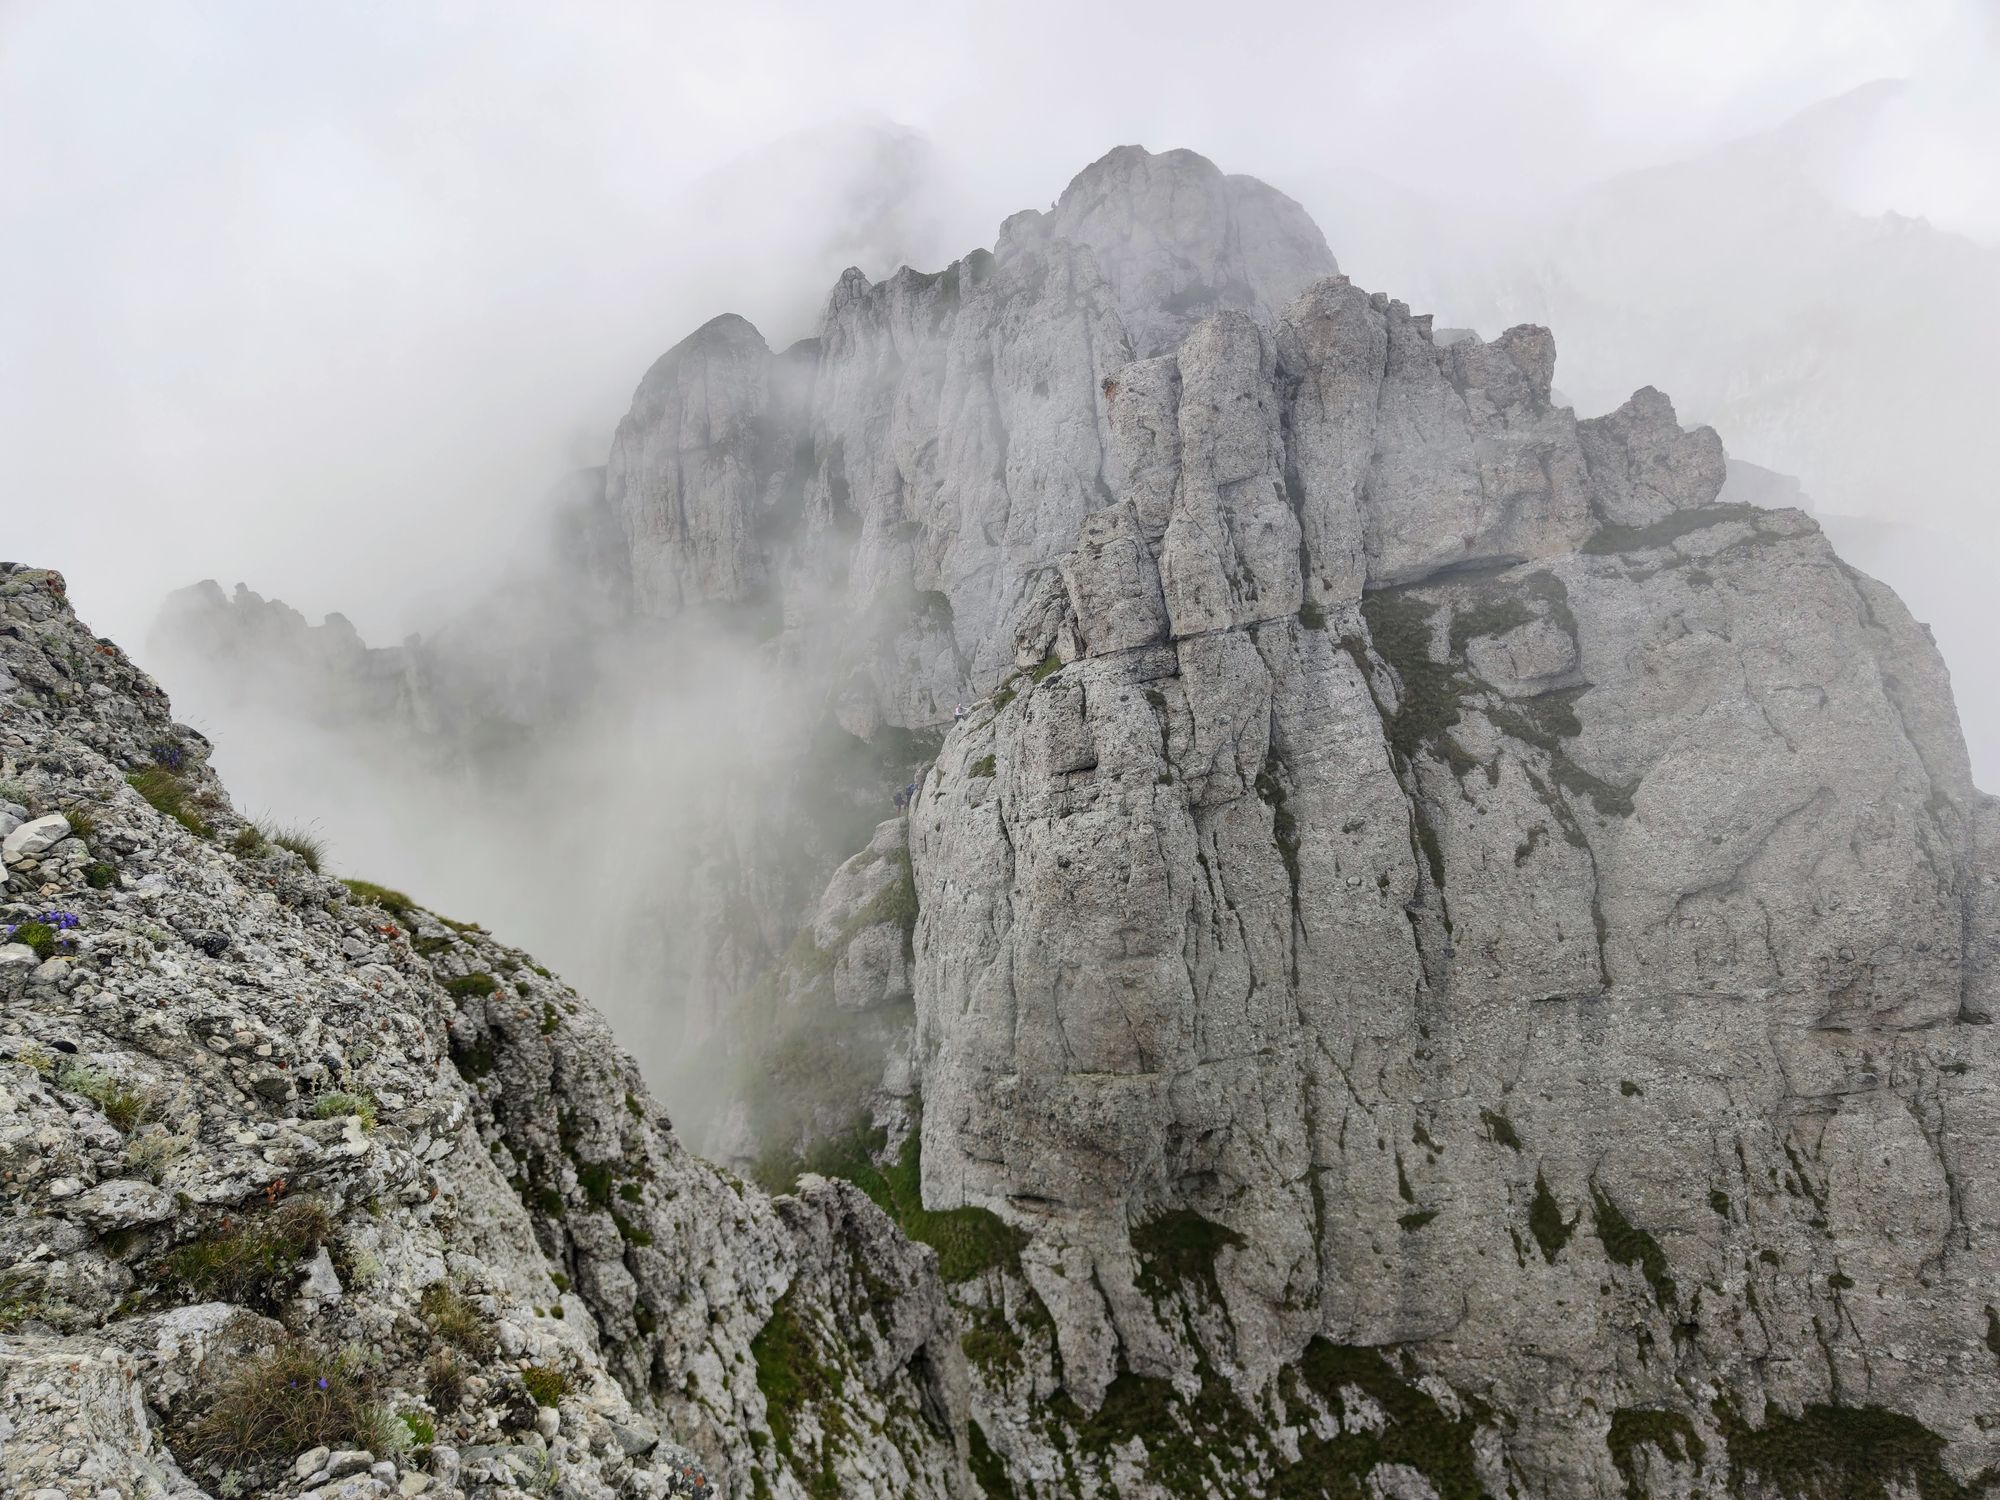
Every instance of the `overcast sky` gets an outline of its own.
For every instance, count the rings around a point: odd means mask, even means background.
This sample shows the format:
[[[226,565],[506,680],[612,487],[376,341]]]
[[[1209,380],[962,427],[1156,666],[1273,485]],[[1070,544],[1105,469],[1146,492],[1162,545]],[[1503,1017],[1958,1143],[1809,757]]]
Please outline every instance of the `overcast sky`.
[[[870,5],[534,3],[0,2],[0,555],[62,567],[96,627],[137,642],[163,589],[210,575],[281,595],[313,615],[339,607],[377,641],[433,618],[447,597],[500,566],[543,491],[566,466],[601,461],[610,430],[649,361],[716,310],[744,310],[778,343],[810,331],[808,310],[858,237],[830,221],[869,210],[806,149],[766,202],[731,200],[729,165],[826,126],[893,120],[932,143],[913,176],[929,207],[903,237],[939,258],[987,242],[1004,213],[1049,202],[1078,168],[1117,142],[1187,147],[1285,186],[1361,167],[1446,201],[1521,208],[1600,177],[1776,123],[1803,106],[1882,75],[1918,80],[1895,134],[1880,141],[1851,186],[1862,206],[1918,213],[1987,241],[2000,238],[2000,173],[1994,172],[1996,56],[1988,0],[1560,0],[1262,4],[898,3]]]

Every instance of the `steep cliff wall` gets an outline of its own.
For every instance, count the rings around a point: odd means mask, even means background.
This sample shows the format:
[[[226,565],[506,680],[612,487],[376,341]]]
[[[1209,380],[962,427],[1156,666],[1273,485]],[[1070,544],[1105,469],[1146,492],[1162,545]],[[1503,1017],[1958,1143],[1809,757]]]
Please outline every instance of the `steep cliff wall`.
[[[912,811],[833,851],[727,833],[769,963],[735,998],[706,997],[714,1032],[777,1085],[733,1116],[725,1144],[781,1187],[805,1166],[855,1181],[909,1235],[931,1244],[969,1374],[965,1455],[985,1495],[1781,1495],[1981,1493],[1998,1471],[1991,1025],[2000,968],[2000,808],[1972,788],[1943,668],[1925,633],[1887,591],[1843,565],[1804,513],[1722,501],[1723,445],[1650,388],[1589,421],[1554,402],[1551,334],[1435,337],[1428,319],[1347,283],[1293,204],[1191,156],[1119,150],[945,273],[842,278],[816,340],[776,355],[739,319],[710,323],[654,366],[619,432],[594,526],[606,588],[652,629],[727,617],[849,738],[899,746],[878,768],[927,760]]]
[[[1813,1424],[1949,1440],[1955,1473],[1987,1467],[2000,1366],[1985,1342],[1991,1244],[1990,857],[1937,653],[1890,594],[1842,566],[1804,514],[1715,505],[1722,456],[1711,432],[1683,433],[1657,392],[1585,424],[1549,409],[1547,337],[1530,330],[1437,350],[1397,305],[1327,281],[1294,303],[1274,331],[1220,317],[1166,360],[1114,377],[1107,418],[1120,451],[1140,451],[1058,571],[1061,589],[1020,659],[1038,660],[950,735],[910,820],[918,887],[917,1056],[927,1201],[985,1205],[1033,1235],[1022,1266],[1053,1315],[1065,1389],[1089,1407],[1134,1378],[1268,1393],[1323,1345],[1391,1349],[1477,1414],[1472,1449],[1485,1490],[1568,1495],[1613,1491],[1633,1433],[1680,1433],[1645,1460],[1666,1484],[1736,1493],[1755,1445]],[[985,1412],[989,1437],[1036,1450],[1031,1414]],[[1204,1271],[1164,1296],[1163,1260],[1196,1244]],[[1890,1447],[1837,1460],[1892,1470]]]

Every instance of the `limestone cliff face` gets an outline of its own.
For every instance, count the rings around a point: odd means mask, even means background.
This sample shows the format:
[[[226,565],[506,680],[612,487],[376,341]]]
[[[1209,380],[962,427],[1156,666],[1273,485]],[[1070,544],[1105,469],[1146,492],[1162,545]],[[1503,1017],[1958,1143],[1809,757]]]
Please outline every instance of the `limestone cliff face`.
[[[776,355],[739,319],[708,324],[647,374],[591,510],[605,590],[652,629],[731,619],[847,734],[899,746],[878,769],[926,760],[911,814],[807,857],[736,819],[724,835],[771,961],[707,1014],[767,1071],[785,1110],[741,1109],[727,1145],[780,1177],[805,1164],[852,1180],[938,1256],[946,1302],[895,1327],[948,1326],[969,1359],[962,1430],[937,1340],[899,1366],[964,1443],[972,1483],[985,1495],[1775,1496],[1983,1493],[1999,1470],[1992,1019],[2000,998],[2000,805],[1972,788],[1942,663],[1889,591],[1841,564],[1807,514],[1725,501],[1723,444],[1650,387],[1588,421],[1553,400],[1554,339],[1536,326],[1445,339],[1403,304],[1348,284],[1295,204],[1193,157],[1124,148],[944,273],[842,278],[815,340]],[[851,1439],[824,1422],[764,1469],[798,1483]],[[675,1358],[636,1344],[611,1361],[627,1385],[671,1383]],[[859,1203],[813,1187],[820,1227]],[[771,1313],[766,1349],[798,1325]]]
[[[1937,653],[1888,592],[1842,566],[1804,514],[1714,505],[1723,471],[1713,433],[1683,433],[1656,391],[1593,423],[1548,409],[1545,335],[1437,350],[1398,306],[1323,282],[1269,330],[1218,317],[1107,397],[1111,431],[1141,433],[1149,459],[1111,477],[1114,504],[1088,520],[1020,674],[949,737],[910,821],[918,891],[917,1045],[927,1199],[985,1205],[1033,1233],[1026,1276],[1054,1313],[1066,1387],[1089,1405],[1129,1375],[1199,1386],[1205,1369],[1264,1390],[1315,1343],[1397,1349],[1483,1411],[1482,1486],[1568,1496],[1615,1489],[1621,1424],[1672,1422],[1716,1455],[1750,1447],[1741,1430],[1819,1405],[1894,1409],[1949,1437],[1955,1472],[1984,1469],[2000,1368],[1984,1341],[1991,1270],[1990,857]],[[1162,1299],[1154,1225],[1208,1224],[1208,1285]],[[1718,1467],[1663,1448],[1647,1460],[1667,1484],[1730,1493]],[[1410,388],[1463,400],[1378,401],[1402,337]],[[1358,400],[1328,399],[1360,370]]]

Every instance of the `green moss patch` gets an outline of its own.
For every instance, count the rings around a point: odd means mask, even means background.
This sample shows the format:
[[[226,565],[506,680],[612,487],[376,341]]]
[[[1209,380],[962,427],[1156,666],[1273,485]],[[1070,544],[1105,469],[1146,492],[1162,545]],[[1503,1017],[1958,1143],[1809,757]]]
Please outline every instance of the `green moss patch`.
[[[1530,1231],[1546,1262],[1552,1264],[1574,1233],[1576,1218],[1564,1220],[1558,1203],[1548,1186],[1542,1173],[1538,1169],[1534,1196],[1531,1202],[1529,1218]]]
[[[1876,1406],[1808,1405],[1798,1417],[1786,1414],[1773,1403],[1766,1406],[1762,1427],[1752,1427],[1724,1400],[1713,1407],[1727,1446],[1731,1493],[1742,1493],[1746,1477],[1754,1475],[1767,1492],[1792,1500],[1891,1500],[1891,1482],[1899,1484],[1898,1494],[1913,1490],[1923,1500],[1968,1500],[1975,1491],[1955,1480],[1942,1462],[1946,1440],[1911,1417]]]
[[[1623,1266],[1638,1266],[1653,1292],[1656,1301],[1663,1310],[1676,1299],[1677,1289],[1664,1252],[1652,1236],[1629,1221],[1611,1198],[1593,1184],[1591,1188],[1594,1226],[1609,1258]]]
[[[1140,1264],[1138,1285],[1157,1301],[1175,1289],[1198,1289],[1205,1292],[1211,1302],[1220,1307],[1222,1301],[1216,1269],[1217,1258],[1225,1248],[1244,1248],[1246,1240],[1236,1231],[1188,1210],[1172,1210],[1131,1229],[1130,1240]]]
[[[1613,1463],[1624,1480],[1626,1500],[1648,1500],[1640,1475],[1636,1450],[1644,1444],[1656,1448],[1665,1458],[1701,1467],[1708,1450],[1687,1415],[1674,1411],[1622,1407],[1613,1413],[1606,1441]]]

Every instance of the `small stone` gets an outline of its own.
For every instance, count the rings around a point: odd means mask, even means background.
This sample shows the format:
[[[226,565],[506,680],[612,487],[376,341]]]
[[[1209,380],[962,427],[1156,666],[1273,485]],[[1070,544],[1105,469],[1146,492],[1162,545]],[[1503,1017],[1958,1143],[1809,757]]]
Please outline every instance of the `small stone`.
[[[545,1441],[553,1441],[558,1435],[560,1428],[560,1411],[554,1407],[540,1407],[537,1412],[535,1422],[535,1430]]]
[[[640,1457],[651,1453],[658,1447],[660,1440],[658,1434],[648,1426],[636,1420],[630,1423],[611,1420],[607,1424],[621,1452],[628,1458]]]
[[[432,1474],[446,1484],[454,1483],[461,1464],[460,1452],[455,1446],[448,1444],[436,1444],[431,1448],[430,1465]]]
[[[324,1446],[318,1446],[309,1450],[298,1458],[292,1466],[292,1472],[297,1479],[304,1481],[318,1472],[330,1457],[330,1450]]]
[[[100,1232],[139,1225],[157,1223],[171,1217],[174,1211],[174,1202],[170,1194],[149,1183],[134,1179],[119,1179],[101,1184],[81,1194],[69,1210],[70,1216]]]
[[[398,1492],[405,1497],[414,1497],[429,1488],[433,1481],[431,1476],[417,1471],[403,1473],[398,1483]]]
[[[326,1465],[326,1476],[330,1481],[370,1469],[375,1461],[373,1454],[366,1450],[342,1450],[331,1453]]]
[[[371,1466],[369,1471],[374,1478],[386,1484],[394,1484],[397,1479],[397,1466],[391,1461],[383,1460],[375,1463]]]
[[[10,866],[21,860],[39,856],[70,835],[71,829],[68,819],[61,814],[51,814],[22,823],[0,840],[0,859]]]

